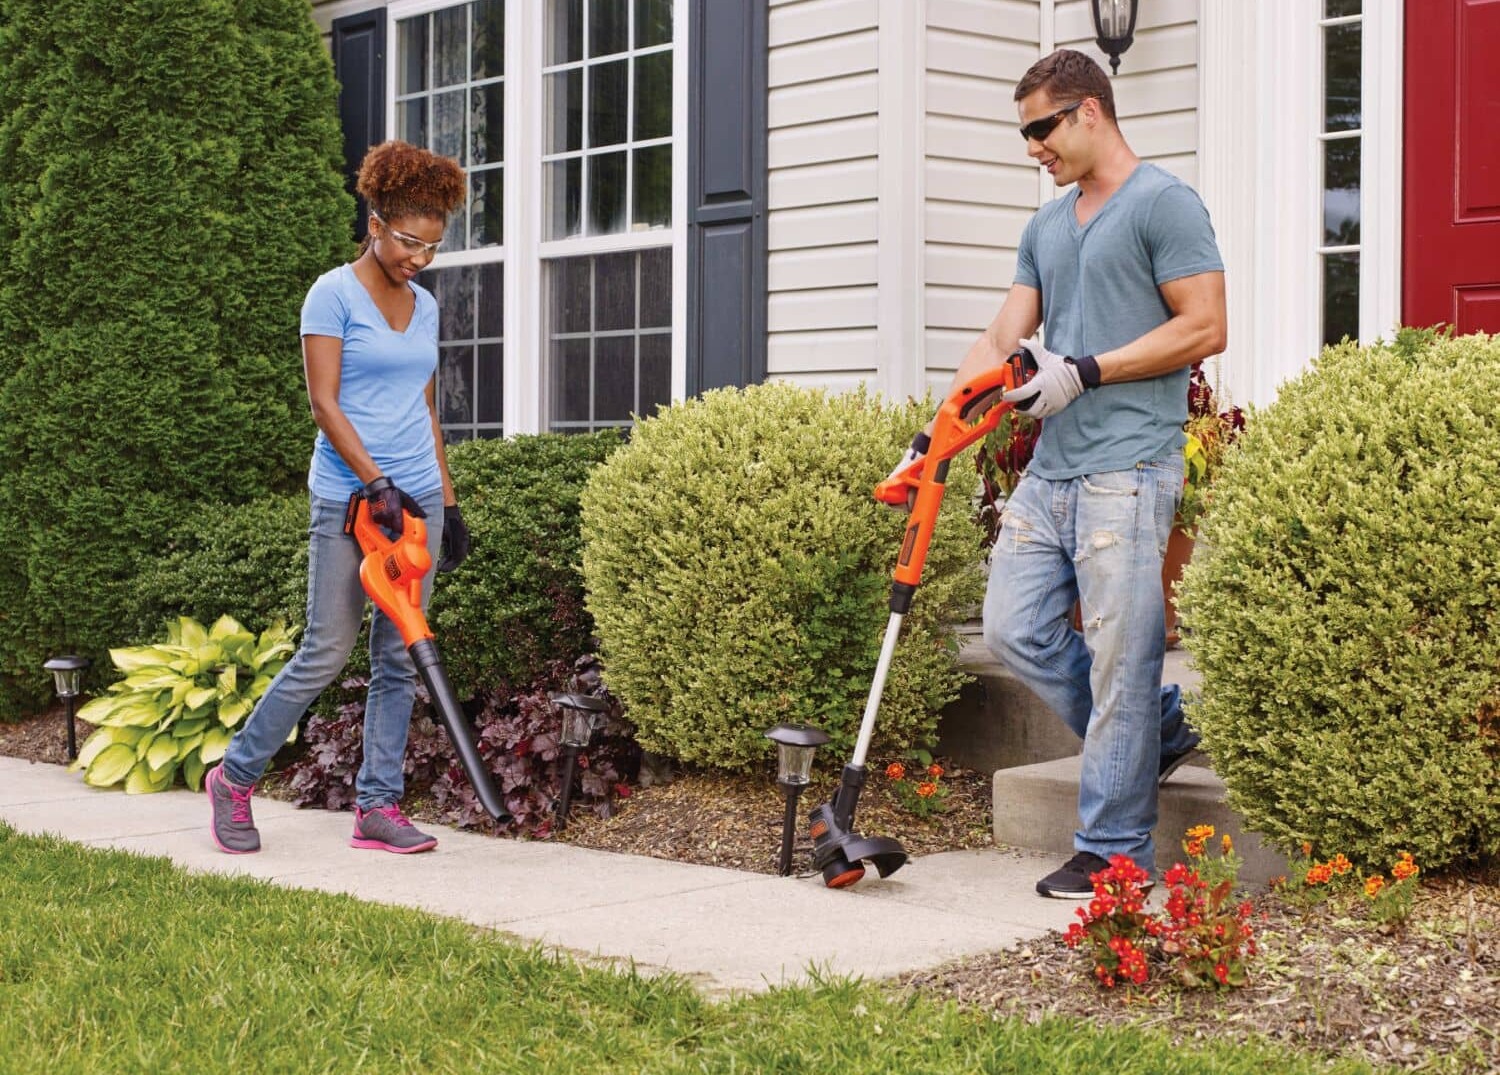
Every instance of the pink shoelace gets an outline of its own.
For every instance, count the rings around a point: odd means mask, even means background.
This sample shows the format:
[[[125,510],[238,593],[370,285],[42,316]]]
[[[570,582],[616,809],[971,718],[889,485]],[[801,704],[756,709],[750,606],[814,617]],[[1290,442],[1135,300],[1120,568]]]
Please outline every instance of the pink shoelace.
[[[411,822],[403,815],[398,806],[392,804],[387,806],[377,808],[369,813],[378,813],[382,814],[397,825],[403,827],[411,827]]]
[[[229,788],[232,802],[232,811],[231,815],[233,823],[247,823],[251,822],[250,802],[254,786],[241,790],[225,778],[224,783]]]

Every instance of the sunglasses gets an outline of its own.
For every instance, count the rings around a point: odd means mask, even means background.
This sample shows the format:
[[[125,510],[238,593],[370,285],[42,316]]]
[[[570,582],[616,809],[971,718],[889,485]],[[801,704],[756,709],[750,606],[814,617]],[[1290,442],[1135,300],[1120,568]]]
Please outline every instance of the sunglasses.
[[[1065,107],[1050,115],[1039,118],[1019,128],[1020,136],[1026,141],[1035,140],[1039,142],[1044,141],[1050,135],[1066,116],[1079,108],[1088,98],[1084,98]]]
[[[427,242],[409,234],[394,229],[378,215],[372,212],[370,216],[382,225],[390,236],[410,255],[428,254],[435,255],[443,243],[443,239],[433,242]]]

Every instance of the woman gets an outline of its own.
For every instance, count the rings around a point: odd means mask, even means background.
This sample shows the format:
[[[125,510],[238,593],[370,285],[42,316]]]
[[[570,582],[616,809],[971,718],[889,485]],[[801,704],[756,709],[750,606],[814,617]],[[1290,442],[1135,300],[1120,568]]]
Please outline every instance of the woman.
[[[342,672],[364,616],[365,596],[358,577],[360,549],[342,529],[349,497],[363,491],[376,522],[395,534],[402,528],[402,510],[429,519],[429,549],[441,570],[453,570],[468,553],[468,535],[454,497],[434,401],[439,316],[433,295],[413,282],[441,244],[448,217],[464,202],[465,178],[457,163],[401,141],[390,141],[370,149],[361,166],[356,187],[369,206],[369,234],[356,260],[322,275],[309,290],[301,314],[304,367],[312,413],[319,430],[310,469],[311,511],[307,625],[301,647],[271,684],[204,783],[212,804],[212,837],[221,851],[237,855],[261,849],[249,802],[255,785],[308,706]],[[358,775],[352,846],[404,854],[431,850],[438,841],[415,828],[397,806],[404,790],[403,762],[417,676],[396,626],[377,609],[370,630],[371,674],[364,721],[364,760]],[[421,587],[424,608],[432,587],[430,573]]]

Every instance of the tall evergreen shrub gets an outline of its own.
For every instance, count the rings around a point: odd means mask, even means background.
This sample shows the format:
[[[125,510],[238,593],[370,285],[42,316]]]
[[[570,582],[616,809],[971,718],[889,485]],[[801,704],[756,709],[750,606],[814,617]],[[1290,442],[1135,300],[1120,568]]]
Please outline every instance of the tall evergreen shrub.
[[[1320,857],[1339,853],[1381,868],[1408,850],[1426,867],[1500,850],[1500,524],[1500,337],[1439,338],[1408,330],[1392,345],[1331,347],[1305,375],[1282,387],[1275,403],[1251,418],[1219,481],[1178,595],[1192,657],[1203,676],[1201,701],[1189,711],[1235,806],[1249,824],[1290,850],[1309,840]]]
[[[314,277],[350,253],[351,201],[343,191],[332,65],[302,0],[0,0],[0,475],[0,515],[8,552],[0,561],[0,717],[13,716],[46,697],[39,665],[49,653],[77,649],[105,668],[102,651],[126,630],[127,589],[138,557],[151,555],[190,503],[211,499],[243,502],[302,484],[313,432],[302,386],[297,324],[301,299]]]

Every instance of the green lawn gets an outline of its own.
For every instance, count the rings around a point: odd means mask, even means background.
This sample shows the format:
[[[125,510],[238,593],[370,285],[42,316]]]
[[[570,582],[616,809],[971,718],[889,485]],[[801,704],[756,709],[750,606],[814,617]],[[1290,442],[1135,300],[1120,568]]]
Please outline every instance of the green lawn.
[[[836,981],[720,1003],[704,1000],[684,981],[578,968],[570,961],[449,920],[337,896],[284,889],[256,881],[191,875],[163,860],[87,850],[55,839],[24,837],[0,823],[0,1072],[230,1071],[250,1072],[812,1072],[853,1075],[881,1072],[1144,1073],[1247,1073],[1368,1070],[1359,1064],[1326,1068],[1279,1051],[1227,1045],[1191,1052],[1145,1032],[1094,1029],[1059,1020],[1035,1026],[992,1020],[920,998],[898,1002],[873,985]]]

